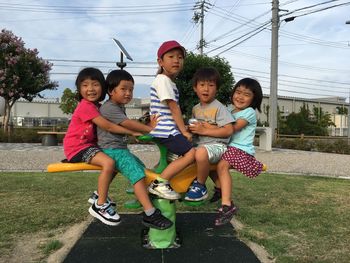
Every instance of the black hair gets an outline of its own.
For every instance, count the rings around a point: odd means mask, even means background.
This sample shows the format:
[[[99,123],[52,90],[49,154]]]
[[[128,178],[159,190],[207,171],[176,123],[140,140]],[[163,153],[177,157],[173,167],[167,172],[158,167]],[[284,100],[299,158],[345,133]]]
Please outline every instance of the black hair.
[[[106,80],[106,85],[108,93],[109,95],[113,90],[113,89],[119,85],[122,80],[127,81],[132,81],[134,84],[134,80],[131,74],[124,70],[113,70],[107,75]]]
[[[232,100],[232,97],[238,87],[242,86],[245,88],[249,89],[253,94],[253,99],[250,106],[249,104],[249,106],[256,110],[257,109],[260,113],[261,111],[261,105],[263,97],[262,89],[261,86],[257,80],[250,78],[246,78],[242,79],[236,83],[232,91],[231,98]]]
[[[80,90],[81,86],[80,88],[82,82],[88,79],[95,80],[99,82],[102,88],[102,93],[98,101],[103,101],[105,98],[107,90],[106,91],[105,79],[103,74],[99,69],[91,67],[87,67],[80,71],[76,79],[75,83],[77,90],[77,97],[78,101],[81,101],[83,97],[81,95]]]
[[[211,67],[204,67],[199,69],[195,72],[195,73],[192,79],[192,85],[195,86],[197,85],[198,81],[213,81],[216,83],[217,89],[218,89],[221,83],[221,78],[220,74],[215,68]]]

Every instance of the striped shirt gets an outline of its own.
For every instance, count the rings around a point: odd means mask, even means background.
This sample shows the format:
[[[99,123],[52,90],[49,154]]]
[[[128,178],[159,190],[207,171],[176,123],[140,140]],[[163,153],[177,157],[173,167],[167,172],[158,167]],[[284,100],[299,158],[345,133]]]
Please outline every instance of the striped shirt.
[[[175,136],[176,135],[180,134],[180,133],[176,125],[169,107],[166,100],[174,100],[178,105],[179,97],[179,93],[177,89],[176,84],[167,76],[163,74],[158,74],[153,82],[151,86],[150,95],[151,100],[150,105],[150,114],[157,114],[159,117],[159,121],[157,125],[150,133],[153,137],[163,138],[167,138],[171,135]]]

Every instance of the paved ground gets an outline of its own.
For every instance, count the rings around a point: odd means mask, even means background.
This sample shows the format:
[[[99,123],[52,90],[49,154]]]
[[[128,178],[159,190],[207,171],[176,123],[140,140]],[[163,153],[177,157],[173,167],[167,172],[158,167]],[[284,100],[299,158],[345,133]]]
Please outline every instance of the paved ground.
[[[333,154],[325,153],[301,151],[281,149],[274,149],[271,152],[257,151],[256,157],[268,166],[268,171],[274,173],[285,173],[311,175],[326,176],[345,178],[350,178],[350,155]],[[45,171],[48,164],[58,162],[64,158],[62,146],[43,146],[40,144],[22,144],[0,143],[0,171]],[[157,148],[153,145],[142,145],[138,144],[130,146],[130,150],[140,157],[145,163],[147,167],[152,167],[157,162],[159,155]]]

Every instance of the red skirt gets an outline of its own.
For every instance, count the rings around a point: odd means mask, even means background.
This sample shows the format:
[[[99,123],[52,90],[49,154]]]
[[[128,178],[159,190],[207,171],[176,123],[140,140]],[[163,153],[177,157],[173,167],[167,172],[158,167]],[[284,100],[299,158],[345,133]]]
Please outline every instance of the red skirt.
[[[222,155],[221,159],[226,161],[230,164],[232,168],[242,173],[248,177],[253,178],[257,176],[261,173],[263,168],[263,164],[260,162],[253,156],[249,154],[244,151],[237,148],[236,147],[228,146],[226,152]]]

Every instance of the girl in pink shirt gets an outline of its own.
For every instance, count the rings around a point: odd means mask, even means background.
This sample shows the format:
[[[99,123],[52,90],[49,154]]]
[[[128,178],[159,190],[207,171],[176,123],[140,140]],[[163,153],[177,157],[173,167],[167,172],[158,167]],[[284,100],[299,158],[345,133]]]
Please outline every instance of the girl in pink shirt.
[[[92,213],[89,208],[90,214],[97,218],[107,225],[116,225],[120,223],[120,218],[115,209],[115,203],[108,198],[108,192],[109,186],[114,176],[115,170],[115,165],[114,160],[104,153],[97,145],[96,126],[113,133],[126,134],[136,136],[141,135],[108,121],[100,115],[99,108],[100,102],[104,100],[106,94],[105,79],[103,73],[99,70],[95,68],[84,68],[78,75],[75,83],[77,88],[77,97],[80,102],[77,106],[73,114],[66,134],[63,141],[63,146],[65,155],[68,161],[73,163],[80,162],[84,162],[102,167],[98,180],[98,189],[94,196],[89,202],[95,203],[97,210]]]

